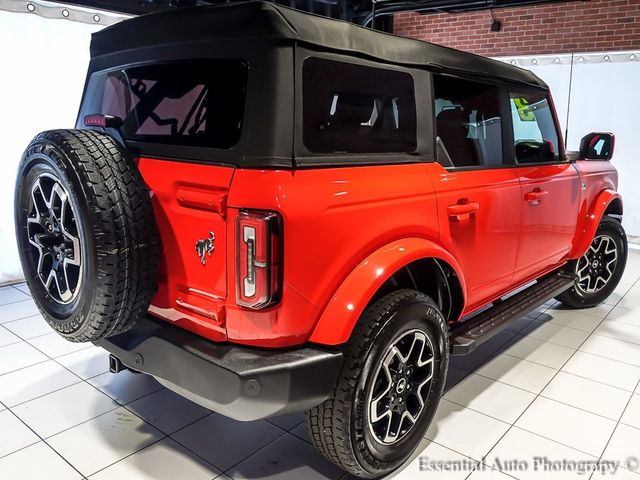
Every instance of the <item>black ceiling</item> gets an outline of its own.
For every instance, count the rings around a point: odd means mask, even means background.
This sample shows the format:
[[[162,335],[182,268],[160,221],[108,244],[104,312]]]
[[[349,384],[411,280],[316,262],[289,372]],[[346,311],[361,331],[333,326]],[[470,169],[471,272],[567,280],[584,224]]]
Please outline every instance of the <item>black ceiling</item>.
[[[565,2],[569,0],[378,0],[374,2],[370,0],[275,0],[276,3],[327,16],[369,25],[372,17],[372,10],[375,10],[376,19],[387,18],[394,13],[404,11],[414,11],[424,14],[447,12],[453,13],[485,9],[527,5],[541,3],[552,3]],[[206,5],[222,3],[227,3],[239,0],[64,0],[57,3],[73,4],[98,9],[107,10],[137,15],[166,9],[198,5]],[[390,28],[390,21],[376,20],[376,28],[385,29]]]

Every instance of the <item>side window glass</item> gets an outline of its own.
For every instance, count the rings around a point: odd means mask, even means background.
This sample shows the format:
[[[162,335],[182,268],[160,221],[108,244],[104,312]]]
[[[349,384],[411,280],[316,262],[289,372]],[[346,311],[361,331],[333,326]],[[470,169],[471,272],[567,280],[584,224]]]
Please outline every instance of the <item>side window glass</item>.
[[[319,58],[311,57],[305,60],[303,66],[303,142],[309,151],[315,153],[365,153],[384,153],[388,152],[409,153],[415,151],[417,145],[416,122],[416,109],[412,76],[407,73]]]
[[[539,163],[559,161],[558,136],[552,113],[547,96],[542,92],[513,92],[509,95],[514,137],[516,159],[518,163]]]
[[[502,128],[499,104],[499,90],[497,86],[441,75],[434,75],[434,90],[437,158],[440,163],[447,167],[486,166],[495,166],[502,165]]]

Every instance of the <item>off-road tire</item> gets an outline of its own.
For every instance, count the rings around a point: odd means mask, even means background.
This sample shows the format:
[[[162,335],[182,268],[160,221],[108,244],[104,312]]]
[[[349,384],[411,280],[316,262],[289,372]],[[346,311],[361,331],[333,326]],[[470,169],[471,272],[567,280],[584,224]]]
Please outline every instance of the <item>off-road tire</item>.
[[[628,250],[626,234],[624,229],[619,221],[609,216],[604,216],[594,236],[594,240],[601,236],[605,235],[613,240],[616,248],[618,257],[612,274],[610,278],[604,286],[598,291],[591,293],[583,292],[576,284],[555,298],[568,308],[575,309],[588,308],[593,307],[601,303],[611,295],[620,281],[624,272],[627,260]],[[568,263],[567,270],[572,273],[576,273],[580,260],[578,259]]]
[[[131,328],[146,312],[156,289],[159,241],[150,195],[131,155],[110,135],[90,130],[52,130],[38,134],[26,149],[18,169],[15,198],[15,218],[18,247],[25,277],[36,304],[51,327],[66,339],[75,342],[87,342],[118,334]],[[59,274],[70,301],[61,302],[63,286],[47,287],[40,272],[44,250],[34,246],[29,240],[37,236],[32,233],[33,227],[42,228],[43,218],[48,218],[59,230],[73,231],[81,247],[67,255],[79,263],[77,289],[72,289],[73,282],[66,278],[66,270]],[[48,196],[50,203],[64,204],[63,200],[56,200],[42,183],[46,181],[62,192],[68,206],[66,221],[62,212],[56,217],[49,206],[34,208],[35,198],[39,204]],[[51,268],[54,276],[63,267]],[[49,217],[39,213],[48,209]],[[39,234],[38,242],[46,236]],[[60,227],[65,221],[68,228]],[[69,226],[69,215],[73,224]]]
[[[350,473],[361,478],[378,478],[395,470],[408,460],[421,441],[434,415],[444,388],[449,357],[448,329],[446,321],[434,302],[427,296],[414,290],[398,290],[378,300],[364,311],[343,351],[344,362],[332,396],[322,404],[308,411],[306,417],[308,431],[317,450],[333,463]],[[368,383],[384,355],[385,349],[405,333],[412,330],[424,331],[432,341],[434,353],[433,377],[427,400],[416,422],[406,435],[395,444],[384,446],[377,445],[367,422],[366,403]]]

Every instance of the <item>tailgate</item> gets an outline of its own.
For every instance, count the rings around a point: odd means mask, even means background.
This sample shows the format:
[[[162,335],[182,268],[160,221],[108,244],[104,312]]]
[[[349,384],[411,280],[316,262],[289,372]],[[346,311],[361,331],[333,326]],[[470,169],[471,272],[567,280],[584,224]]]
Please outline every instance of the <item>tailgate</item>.
[[[152,314],[175,323],[194,332],[216,340],[226,340],[224,325],[224,300],[227,294],[226,275],[227,254],[226,250],[227,224],[225,214],[228,191],[234,171],[233,167],[226,167],[144,158],[140,158],[138,166],[151,193],[162,247],[158,283],[159,289],[153,300],[149,310]]]

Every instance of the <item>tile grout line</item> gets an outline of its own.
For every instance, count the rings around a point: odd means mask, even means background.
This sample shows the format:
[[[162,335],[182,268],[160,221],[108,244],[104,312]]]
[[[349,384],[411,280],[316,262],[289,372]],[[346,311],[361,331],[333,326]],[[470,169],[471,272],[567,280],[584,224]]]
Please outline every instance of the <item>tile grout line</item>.
[[[85,477],[72,463],[54,448],[48,443],[46,439],[39,434],[25,422],[14,412],[9,408],[7,408],[8,411],[36,436],[48,447],[66,463],[83,478]],[[8,457],[10,455],[14,454],[40,442],[35,442],[32,444],[28,445],[9,454],[4,456],[0,456],[0,459]]]
[[[454,385],[444,392],[443,396],[447,393],[457,385],[476,372],[480,368],[486,365],[491,359],[488,357],[494,356],[497,352],[498,355],[503,354],[503,351],[499,351],[502,349],[514,339],[518,334],[512,331],[506,329],[503,331],[508,331],[509,333],[513,333],[513,336],[506,340],[489,353],[482,361],[479,365],[476,365],[474,369],[470,370],[453,365],[457,368],[465,372],[465,375]],[[536,319],[529,319],[532,320],[526,324],[522,329],[526,328]],[[551,307],[547,307],[544,312],[541,312],[540,315],[541,315]],[[520,318],[527,318],[527,316],[524,316]]]
[[[268,422],[270,424],[282,432],[279,436],[274,439],[248,455],[224,470],[214,465],[213,466],[221,472],[221,475],[225,474],[238,465],[280,439],[284,437],[288,434],[297,439],[296,436],[278,426]],[[197,422],[211,415],[222,415],[213,411],[211,414],[201,418],[183,427],[169,435],[170,438],[196,456],[210,465],[211,463],[185,445],[177,439],[172,436]]]
[[[523,362],[527,362],[553,370],[567,374],[597,383],[601,385],[610,387],[629,392],[630,390],[614,385],[602,382],[602,381],[589,378],[582,375],[548,366],[530,360],[524,359],[507,354],[502,353],[498,355],[506,355],[512,358],[515,358]],[[470,373],[499,383],[513,387],[529,393],[536,394],[535,392],[507,383],[501,380],[489,377],[476,371],[471,371]],[[627,366],[633,366],[633,365],[599,356],[599,358],[604,358],[621,364]],[[585,353],[591,355],[595,355],[587,352],[579,351],[581,353]],[[640,374],[640,367],[635,367],[638,369]],[[468,376],[464,377],[468,379]],[[458,367],[457,368],[464,370]]]
[[[80,377],[76,374],[63,365],[62,365],[56,360],[57,356],[56,358],[51,357],[34,346],[29,343],[26,339],[22,339],[34,348],[39,351],[59,365],[60,365],[67,370],[68,370],[82,381],[86,382],[99,392],[106,395],[106,396],[110,398],[117,403],[118,403],[118,407],[123,407],[127,409],[129,411],[136,416],[139,416],[134,412],[133,412],[126,407],[129,403],[133,403],[135,401],[157,392],[157,390],[146,395],[144,395],[132,401],[127,404],[122,405],[123,404],[119,404],[119,402],[103,392],[95,386],[87,381],[91,378],[95,378],[95,376],[91,377],[87,379]],[[144,448],[130,454],[114,463],[114,464],[117,463],[132,455],[139,452],[156,443],[166,438],[170,438],[174,441],[179,444],[188,451],[200,458],[208,464],[214,467],[216,466],[212,465],[207,461],[198,455],[187,447],[171,437],[172,434],[164,434],[162,431],[161,433],[165,436],[160,439],[144,447]],[[227,470],[228,471],[233,468],[238,464],[254,455],[273,443],[286,436],[286,433],[288,433],[295,438],[299,438],[294,435],[290,433],[290,430],[287,430],[280,427],[270,422],[268,422],[272,425],[281,430],[285,432],[285,433],[267,444],[246,457],[245,458],[234,465]],[[512,341],[514,337],[519,335],[516,333],[512,338],[506,341],[501,345],[497,347],[495,351],[497,351],[501,348],[506,344]],[[176,433],[181,430],[196,422],[201,420],[207,416],[204,416],[187,425],[184,426],[180,429],[173,433]],[[468,377],[471,374],[475,373],[478,367],[476,367],[476,369],[469,371],[468,372],[468,373],[464,378]],[[608,314],[599,322],[598,327],[602,323],[609,314]],[[527,324],[528,325],[523,328],[527,328],[528,326],[529,325],[535,321],[537,320],[533,319],[532,320],[532,321]],[[14,321],[21,320],[29,317],[22,317],[22,318],[11,320]],[[68,462],[69,461],[63,458],[65,457],[62,457],[65,461],[71,465],[74,469],[75,471],[75,467]],[[553,376],[551,380],[556,377],[557,373],[562,370],[557,370],[556,374]],[[624,298],[624,294],[619,301],[618,299],[618,301],[614,307]],[[67,355],[69,355],[77,352],[70,352],[70,353],[60,356],[61,357]],[[588,340],[593,333],[592,331],[587,338]],[[633,364],[628,364],[625,362],[618,362],[628,365],[632,365]],[[149,423],[147,421],[141,418],[142,422]],[[574,352],[569,359],[570,360],[575,354],[575,350]],[[41,440],[48,445],[47,441],[43,439]],[[299,424],[295,426],[292,428],[296,428],[300,425]],[[468,371],[466,369],[465,369],[461,369],[466,372]],[[42,438],[37,433],[36,435],[40,438]],[[564,367],[568,361],[568,359],[563,366]],[[629,289],[633,288],[634,283]],[[103,415],[104,414],[109,413],[104,411]],[[536,398],[541,395],[537,394]],[[54,435],[58,435],[56,434],[61,433],[63,432],[59,432]],[[57,451],[56,452],[57,454],[61,456]],[[633,392],[632,395],[630,398],[634,397],[633,396]],[[15,415],[14,411],[11,413]],[[473,471],[469,474],[470,476],[473,472]],[[570,447],[570,448],[575,449],[574,447]],[[104,373],[102,373],[98,375],[102,375]],[[21,419],[19,419],[19,420],[23,423]],[[514,427],[514,424],[510,425]],[[492,450],[495,446],[495,444],[492,448]],[[96,473],[98,472],[94,472],[92,475]],[[53,449],[50,445],[48,446]],[[547,310],[550,308],[548,306]],[[582,341],[581,345],[584,343]],[[113,410],[109,410],[109,412],[112,411]],[[224,471],[221,475],[225,473]],[[571,327],[566,327],[569,328],[573,328]],[[36,337],[31,337],[34,338],[38,338]],[[44,363],[42,362],[37,362],[40,363]],[[636,283],[638,282],[636,279]],[[15,303],[17,302],[13,302],[11,303]],[[9,323],[11,322],[7,322],[5,323]],[[81,351],[83,350],[79,350],[77,351]],[[535,363],[537,362],[533,362],[531,363]],[[28,367],[24,367],[22,368],[26,368]],[[98,417],[94,417],[94,419],[96,418]],[[559,443],[561,442],[557,442],[555,443]],[[113,464],[109,465],[109,466],[113,465]],[[105,467],[103,468],[107,468],[109,467]],[[221,471],[220,469],[217,470]],[[17,290],[21,291],[18,289],[17,289]],[[20,338],[19,335],[18,338]],[[9,410],[11,410],[10,407]],[[150,425],[154,426],[151,424],[150,424]],[[35,365],[37,364],[32,364]],[[52,393],[54,392],[49,392]],[[533,392],[528,392],[531,393]],[[451,402],[454,403],[456,402]],[[563,402],[558,402],[561,403]],[[469,407],[464,407],[467,408]],[[576,408],[578,407],[573,407]],[[526,408],[525,411],[527,410]],[[84,423],[86,422],[81,422]],[[618,424],[620,423],[619,421]],[[536,435],[538,434],[533,434]],[[498,442],[500,441],[499,439]],[[438,442],[433,442],[436,443]],[[447,448],[449,447],[444,447]]]
[[[616,424],[607,441],[603,450],[598,459],[597,465],[600,465],[600,462],[610,443],[617,430],[621,423],[621,421],[634,396],[634,393],[632,393],[618,419]],[[636,391],[640,385],[640,379],[636,384]],[[640,430],[635,427],[627,425],[623,423],[623,425],[627,426],[631,428],[635,428],[640,431]],[[590,478],[591,479],[595,473],[595,471],[591,474]],[[619,464],[617,468],[622,468]],[[631,473],[637,473],[636,471]]]
[[[504,354],[521,360],[525,360],[505,353],[509,346],[517,337],[524,338],[521,332],[528,328],[532,323],[536,322],[539,317],[547,312],[553,306],[545,306],[547,307],[534,318],[529,317],[530,313],[519,318],[518,321],[527,318],[529,321],[523,326],[516,331],[506,328],[497,335],[504,332],[508,332],[512,334],[510,338],[501,343],[489,353],[486,356],[473,370],[468,370],[460,367],[456,367],[470,372],[468,373],[475,373],[480,368],[484,366],[496,357],[494,356]],[[532,362],[531,360],[526,360],[527,361],[541,365],[536,362]],[[549,368],[553,368],[546,365],[543,365]],[[468,375],[463,378],[464,380]]]
[[[0,349],[14,344],[19,343],[25,340],[23,340],[8,329],[3,325],[5,324],[0,324],[0,330],[4,330],[5,331],[9,334],[19,339],[16,341],[11,341],[11,342],[1,346],[0,345]],[[1,377],[4,374],[0,374]]]
[[[52,361],[54,362],[77,377],[80,381],[49,393],[40,396],[36,398],[40,398],[54,392],[62,390],[71,386],[76,385],[83,382],[86,383],[96,390],[110,399],[117,404],[117,406],[91,418],[77,424],[73,426],[60,431],[46,438],[51,438],[67,431],[78,426],[88,422],[92,421],[101,416],[114,411],[120,408],[124,408],[131,413],[141,419],[144,423],[148,424],[158,431],[164,436],[155,442],[147,446],[149,446],[162,440],[168,437],[180,445],[188,451],[216,469],[221,472],[221,475],[225,473],[225,472],[214,465],[212,465],[198,454],[179,442],[170,435],[172,435],[196,422],[208,416],[208,414],[194,421],[189,424],[184,426],[175,432],[169,435],[166,434],[128,408],[127,409],[127,404],[123,405],[119,403],[119,402],[103,392],[87,380],[94,378],[107,372],[103,372],[98,375],[85,379],[81,377],[71,370],[64,365],[57,361],[57,358],[63,357],[69,355],[85,350],[85,349],[81,349],[74,352],[70,352],[64,355],[61,355],[58,357],[52,357],[46,353],[30,343],[25,339],[14,333],[14,335],[44,355],[49,359],[35,364],[33,364],[7,373],[12,373],[19,370],[48,361]],[[36,435],[44,441],[51,448],[77,471],[77,469],[65,458],[50,445],[46,441],[45,439],[36,433]],[[147,447],[136,451],[111,464],[103,468],[107,468],[142,450]],[[239,462],[240,463],[259,451],[274,442],[269,443],[257,451],[251,454]],[[158,391],[157,389],[156,391],[142,396],[131,402],[139,400]],[[8,408],[14,416],[16,416],[23,423],[27,424],[19,418],[15,412],[9,408]],[[286,433],[288,433],[276,425],[272,424],[273,426]],[[23,317],[23,318],[12,320],[13,321],[21,320],[24,318],[30,318],[28,317]],[[79,474],[85,478],[82,473],[78,471]],[[234,464],[231,468],[235,467],[238,464]],[[98,472],[94,472],[90,475],[93,475]],[[34,398],[28,401],[35,400],[36,399]],[[282,435],[277,438],[280,438],[285,435]],[[86,349],[90,348],[88,345]],[[20,404],[27,403],[27,401]],[[33,431],[31,427],[28,428]],[[4,323],[10,323],[9,321]],[[32,338],[38,338],[37,336]]]
[[[494,444],[487,452],[483,459],[482,463],[484,463],[484,459],[502,440],[512,429],[518,421],[528,410],[535,401],[540,398],[540,394],[537,394],[536,396],[523,411],[518,417],[505,432]],[[558,373],[562,370],[575,354],[584,343],[594,334],[593,333],[588,336],[564,363],[556,372],[543,388],[540,393],[554,380]],[[597,324],[596,328],[602,324],[611,312],[613,309]],[[640,278],[629,287],[629,290],[634,287],[636,283],[640,282]],[[621,297],[618,303],[623,299],[626,294],[626,292]],[[535,435],[539,436],[543,438],[547,438],[546,437],[530,432]],[[551,439],[547,439],[559,444],[561,443]],[[575,450],[579,450],[574,447],[569,447]],[[524,430],[527,430],[520,427],[515,427]],[[586,453],[585,451],[581,453]],[[603,451],[604,454],[604,448]]]
[[[548,385],[547,383],[542,391],[538,394],[516,387],[506,384],[504,384],[520,390],[524,392],[529,393],[535,396],[534,400],[540,397],[558,404],[569,406],[571,407],[601,418],[612,421],[616,420],[577,406],[548,397],[542,394],[544,390]],[[510,424],[509,422],[487,413],[483,412],[449,399],[442,397],[446,400],[458,406],[471,410],[499,421],[506,424]],[[622,391],[633,396],[633,393],[626,390],[620,389]],[[527,430],[523,427],[518,427],[524,430]],[[503,382],[495,381],[497,383],[501,383]],[[577,450],[574,446],[572,448]],[[556,372],[560,374],[560,371]],[[551,379],[555,378],[555,376]]]

